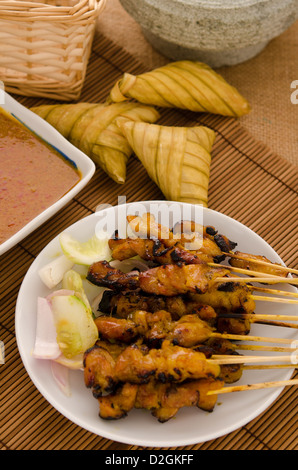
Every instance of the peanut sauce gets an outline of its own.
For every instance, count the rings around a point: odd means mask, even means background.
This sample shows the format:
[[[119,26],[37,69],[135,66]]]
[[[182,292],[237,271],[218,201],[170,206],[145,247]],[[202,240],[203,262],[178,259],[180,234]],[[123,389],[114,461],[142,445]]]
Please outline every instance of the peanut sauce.
[[[0,107],[0,244],[16,233],[29,222],[65,195],[81,178],[80,171],[76,168],[74,163],[70,161],[58,151],[35,134]]]

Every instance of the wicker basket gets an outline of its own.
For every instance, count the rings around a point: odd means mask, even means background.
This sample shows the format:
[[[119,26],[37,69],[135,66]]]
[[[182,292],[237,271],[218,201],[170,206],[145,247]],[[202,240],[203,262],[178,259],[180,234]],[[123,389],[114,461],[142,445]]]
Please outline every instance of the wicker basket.
[[[25,96],[43,97],[66,101],[78,99],[83,85],[95,30],[96,20],[99,14],[105,6],[106,0],[64,0],[19,1],[15,0],[5,1],[0,0],[0,80],[4,83],[5,91]]]

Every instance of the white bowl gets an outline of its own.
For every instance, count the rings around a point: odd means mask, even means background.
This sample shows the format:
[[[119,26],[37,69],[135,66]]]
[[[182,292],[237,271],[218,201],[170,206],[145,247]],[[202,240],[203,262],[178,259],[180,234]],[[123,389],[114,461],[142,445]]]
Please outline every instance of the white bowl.
[[[262,50],[270,40],[279,35],[289,27],[298,17],[298,9],[297,0],[156,0],[120,0],[123,7],[140,25],[145,36],[155,49],[170,59],[177,60],[185,59],[202,61],[214,67],[237,64],[252,58]]]
[[[57,212],[85,187],[95,172],[95,165],[91,159],[86,155],[67,141],[61,134],[43,119],[15,100],[8,94],[3,92],[4,102],[0,101],[0,106],[19,120],[44,140],[50,144],[72,161],[80,171],[81,177],[77,184],[55,203],[42,212],[28,223],[16,233],[0,245],[0,256],[21,241]]]

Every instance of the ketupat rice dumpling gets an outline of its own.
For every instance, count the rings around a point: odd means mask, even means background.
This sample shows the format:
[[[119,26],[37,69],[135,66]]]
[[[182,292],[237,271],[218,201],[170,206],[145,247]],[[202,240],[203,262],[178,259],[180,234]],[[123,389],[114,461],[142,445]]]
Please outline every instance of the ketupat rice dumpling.
[[[163,107],[173,107],[183,109],[187,109],[196,112],[207,112],[227,116],[238,117],[248,113],[250,110],[250,106],[246,99],[240,94],[236,88],[227,83],[223,77],[218,74],[206,64],[199,62],[184,60],[171,63],[148,72],[135,76],[125,72],[121,79],[116,82],[110,93],[109,98],[110,102],[120,102],[130,99],[134,99],[141,103]]]
[[[246,99],[232,86],[206,64],[185,60],[174,62],[137,76],[125,73],[112,89],[106,103],[87,103],[46,105],[32,108],[32,110],[47,121],[74,145],[85,153],[115,181],[120,184],[125,182],[127,162],[133,151],[137,155],[152,179],[160,188],[167,199],[207,205],[211,154],[212,147],[215,139],[215,132],[205,126],[181,127],[160,126],[156,124],[160,116],[154,106],[169,108],[185,109],[196,112],[205,112],[227,116],[239,117],[250,112],[250,106]]]
[[[156,122],[159,117],[159,112],[152,107],[138,103],[128,102],[109,104],[101,104],[83,103],[71,104],[43,105],[31,108],[31,110],[47,121],[54,127],[68,140],[87,155],[111,177],[116,182],[120,184],[124,183],[126,178],[126,166],[132,150],[128,142],[117,125],[115,120],[127,120],[148,122],[152,123]]]
[[[157,185],[168,200],[200,204],[208,206],[208,190],[212,148],[215,138],[215,131],[203,126],[189,127],[174,127],[138,122],[127,122],[118,123],[135,153],[144,166],[151,178]]]

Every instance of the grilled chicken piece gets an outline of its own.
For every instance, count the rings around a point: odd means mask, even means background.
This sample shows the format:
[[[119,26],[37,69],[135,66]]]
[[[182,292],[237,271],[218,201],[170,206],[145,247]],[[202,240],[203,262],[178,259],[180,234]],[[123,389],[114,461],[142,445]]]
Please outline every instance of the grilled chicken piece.
[[[245,283],[237,282],[229,282],[227,278],[227,282],[220,282],[212,284],[205,293],[190,294],[190,299],[195,302],[212,306],[216,310],[222,312],[253,313],[255,311],[255,303],[252,297],[250,288]]]
[[[129,344],[141,335],[144,335],[146,329],[142,324],[130,319],[117,318],[110,316],[100,316],[95,319],[95,323],[97,327],[99,333],[99,337],[103,339],[114,340]]]
[[[225,333],[246,335],[250,332],[251,324],[250,320],[241,316],[242,313],[253,314],[255,309],[255,302],[252,297],[250,289],[246,284],[233,282],[233,283],[226,282],[228,283],[219,283],[210,287],[206,293],[200,294],[189,294],[192,301],[211,305],[217,313],[217,319],[213,324],[216,328],[218,332]],[[236,315],[232,318],[228,318],[229,314],[240,314],[238,319]],[[219,314],[227,314],[227,317],[222,316]]]
[[[290,273],[282,269],[279,268],[277,263],[273,263],[263,256],[249,254],[237,251],[233,253],[240,258],[230,258],[229,263],[231,266],[249,270],[256,271],[262,273],[271,274],[277,276],[286,277]],[[265,262],[270,264],[270,266],[264,265],[254,261],[254,260],[259,261]]]
[[[228,270],[223,268],[211,268],[206,264],[200,264],[196,265],[192,265],[165,265],[150,269],[140,274],[140,289],[146,292],[157,295],[173,296],[183,294],[190,292],[197,293],[202,293],[207,291],[215,277],[222,277],[229,274]]]
[[[210,305],[202,304],[202,295],[199,300],[197,295],[165,297],[163,296],[147,295],[143,293],[136,292],[116,293],[110,290],[104,292],[101,302],[99,303],[98,310],[103,314],[120,318],[127,318],[133,313],[138,310],[142,310],[153,313],[160,310],[165,310],[171,313],[172,320],[177,320],[185,315],[193,314],[198,316],[202,320],[207,322],[210,326],[215,327],[220,332],[244,335],[250,333],[251,324],[250,320],[242,317],[240,313],[253,313],[254,306],[254,302],[249,295],[245,286],[239,290],[239,298],[228,293],[223,299],[224,294],[220,292],[211,296],[213,289],[209,295],[205,294],[203,298],[207,301],[213,304],[214,308]],[[227,312],[227,316],[231,315],[231,317],[224,317],[219,314]]]
[[[145,384],[138,385],[127,383],[122,384],[114,393],[99,398],[99,414],[102,419],[118,419],[126,416],[129,411],[134,408],[141,409],[145,409],[151,411],[152,415],[157,418],[159,422],[163,423],[174,417],[180,409],[184,407],[195,406],[209,412],[213,411],[215,405],[217,400],[217,395],[207,395],[208,390],[218,390],[222,388],[223,384],[222,380],[209,378],[191,381],[181,384],[164,384],[152,380]]]
[[[119,355],[115,361],[107,350],[97,345],[87,351],[84,356],[84,375],[86,387],[93,388],[94,395],[100,396],[104,392],[111,391],[121,382],[128,382],[137,384],[148,383],[151,377],[163,383],[172,382],[180,383],[188,379],[197,379],[213,377],[218,377],[220,373],[220,366],[209,361],[203,353],[186,348],[171,345],[169,341],[164,341],[160,349],[154,349],[144,350],[142,345],[134,344],[127,346]]]
[[[109,240],[109,246],[111,250],[112,259],[121,260],[129,259],[137,255],[147,261],[153,261],[158,264],[169,264],[181,262],[188,264],[198,264],[211,261],[218,262],[224,258],[218,245],[212,240],[206,237],[204,237],[202,241],[202,245],[199,250],[192,252],[187,250],[181,243],[177,242],[172,246],[166,246],[159,240],[137,238],[135,239],[132,238],[120,239],[113,238]]]
[[[95,396],[100,395],[104,392],[110,392],[114,387],[113,374],[114,376],[115,360],[111,352],[106,347],[102,347],[100,344],[96,343],[93,347],[87,350],[84,355],[83,366],[84,364],[84,379],[86,387],[93,387],[93,392]]]
[[[189,247],[191,252],[196,252],[200,257],[206,255],[206,261],[209,254],[213,257],[214,262],[220,262],[224,260],[227,255],[223,254],[232,251],[238,244],[228,239],[228,237],[217,232],[215,228],[211,226],[202,226],[192,221],[183,221],[180,223],[176,224],[173,230],[174,237],[177,238],[177,233],[181,234],[181,244],[185,247]],[[195,247],[196,237],[199,239],[200,235],[203,239],[202,246],[196,251],[191,250],[191,247]]]
[[[164,265],[156,267],[140,273],[134,271],[126,274],[115,268],[112,268],[108,262],[104,261],[93,263],[88,269],[87,278],[91,283],[116,290],[128,290],[139,289],[145,292],[156,295],[173,296],[188,293],[186,292],[201,293],[206,292],[213,280],[217,277],[227,276],[230,270],[222,268],[210,268],[207,264],[187,265]]]
[[[220,248],[220,253],[217,249],[216,253],[224,259],[225,258],[222,254],[221,251],[228,252],[232,250],[236,247],[237,243],[230,240],[225,236],[220,234],[211,226],[204,226],[192,221],[183,221],[179,223],[176,223],[172,230],[156,222],[154,215],[146,212],[143,216],[128,216],[127,219],[135,237],[159,240],[167,247],[172,247],[178,244],[184,247],[192,248],[193,251],[196,251],[196,245],[198,245],[198,251],[208,254],[212,252],[208,252],[207,248],[212,246],[214,250],[214,244],[207,244],[204,247],[204,242],[208,239],[213,242]]]
[[[116,420],[125,417],[127,414],[134,406],[139,386],[136,384],[126,383],[120,385],[116,391],[104,396],[98,396],[99,410],[99,415],[102,419],[109,420]]]
[[[118,358],[115,367],[115,375],[119,381],[124,382],[128,381],[134,383],[146,383],[151,376],[157,380],[164,383],[169,382],[182,382],[187,379],[192,378],[204,378],[210,376],[218,377],[221,369],[209,362],[206,358],[204,354],[189,349],[171,345],[168,341],[164,341],[161,349],[150,349],[148,353],[144,355],[135,345],[128,346]]]
[[[192,347],[198,344],[203,343],[209,339],[213,331],[213,329],[196,315],[184,315],[177,321],[173,321],[170,313],[164,310],[153,313],[143,311],[136,311],[130,315],[127,319],[116,318],[108,316],[101,316],[95,319],[95,323],[98,329],[99,337],[128,343],[140,336],[151,347],[159,347],[163,340],[167,339],[174,344],[185,347]]]
[[[120,319],[111,317],[100,317],[95,320],[102,341],[97,343],[107,350],[115,360],[125,348],[125,345],[119,341],[128,342],[135,340],[141,335],[143,352],[147,353],[150,347],[160,347],[165,338],[175,344],[184,347],[192,347],[197,351],[202,352],[206,358],[210,358],[213,354],[228,355],[240,355],[237,351],[237,345],[226,339],[212,337],[212,333],[213,329],[207,324],[194,315],[186,315],[179,320],[173,322],[169,313],[164,311],[156,312],[154,315],[143,311],[139,311],[132,315],[133,320]],[[226,383],[233,383],[242,377],[242,364],[228,364],[226,365],[221,365],[221,371],[219,377],[223,378]],[[112,339],[112,343],[104,342]]]
[[[216,338],[212,337],[204,343],[205,352],[203,348],[199,349],[195,348],[195,349],[205,353],[206,357],[211,357],[208,354],[208,348],[210,348],[210,355],[232,355],[239,356],[239,353],[235,350],[237,350],[237,345],[228,340],[224,338]],[[219,377],[226,383],[233,383],[238,381],[242,377],[243,369],[243,364],[222,364],[221,367],[221,371]]]
[[[241,316],[239,315],[240,318],[226,318],[219,316],[216,323],[216,328],[218,332],[244,336],[249,334],[251,329],[251,323],[249,319],[241,318]]]
[[[133,271],[128,273],[124,273],[120,270],[112,267],[107,261],[101,261],[93,264],[89,267],[87,275],[87,279],[93,284],[113,289],[117,291],[126,290],[133,290],[139,288],[139,271]]]
[[[93,393],[96,398],[104,393],[113,391],[118,382],[115,376],[115,367],[118,359],[127,347],[127,344],[113,341],[112,342],[99,339],[92,348],[89,348],[84,354],[83,362],[84,372],[84,380],[86,387],[93,389]],[[139,350],[141,354],[146,354],[149,350],[147,346],[137,342],[133,345]]]
[[[149,261],[153,261],[159,264],[170,264],[180,262],[188,264],[197,264],[210,261],[219,262],[225,259],[225,255],[221,252],[230,252],[237,244],[217,232],[212,226],[206,227],[190,222],[184,222],[175,225],[174,230],[170,230],[156,223],[154,218],[151,214],[146,214],[142,217],[128,216],[128,220],[134,232],[139,237],[133,238],[119,239],[116,231],[114,238],[109,239],[109,246],[112,251],[112,257],[118,260],[122,260],[131,258],[137,255],[143,259]]]
[[[105,314],[123,318],[127,318],[129,314],[130,314],[137,310],[144,310],[153,313],[160,310],[165,310],[171,313],[172,320],[177,320],[182,316],[188,314],[197,314],[202,320],[206,321],[212,325],[217,318],[217,314],[211,306],[205,305],[190,301],[186,296],[177,296],[169,297],[152,295],[148,295],[144,293],[136,292],[132,292],[116,293],[110,290],[106,290],[103,294],[102,298],[98,306],[98,311]]]

